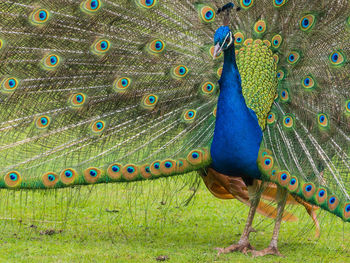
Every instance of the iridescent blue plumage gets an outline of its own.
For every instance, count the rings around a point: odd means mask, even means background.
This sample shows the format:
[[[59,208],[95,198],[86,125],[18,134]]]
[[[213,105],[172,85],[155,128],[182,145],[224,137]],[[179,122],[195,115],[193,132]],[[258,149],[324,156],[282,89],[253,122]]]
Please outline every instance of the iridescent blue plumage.
[[[219,81],[220,89],[220,93],[217,106],[217,116],[213,140],[211,147],[212,167],[217,171],[224,174],[232,176],[240,176],[244,178],[260,178],[260,173],[256,163],[262,137],[262,132],[259,126],[257,117],[254,111],[248,108],[242,93],[241,79],[236,62],[234,45],[229,46],[225,43],[224,48],[228,48],[224,50],[224,63],[222,75]],[[223,45],[225,39],[229,39],[230,29],[226,26],[222,26],[215,32],[214,41],[215,44]]]

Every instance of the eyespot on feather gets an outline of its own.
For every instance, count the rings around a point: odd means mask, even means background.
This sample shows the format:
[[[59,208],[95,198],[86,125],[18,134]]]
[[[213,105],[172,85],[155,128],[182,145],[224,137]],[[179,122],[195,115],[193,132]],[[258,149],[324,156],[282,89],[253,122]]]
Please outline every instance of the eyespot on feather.
[[[110,165],[109,166],[107,169],[107,175],[113,180],[119,180],[121,178],[122,174],[122,165],[117,163],[114,163]]]
[[[38,129],[45,129],[49,126],[51,122],[51,118],[49,116],[45,115],[40,115],[42,116],[37,117],[35,121],[35,124]]]
[[[282,89],[279,93],[279,97],[282,102],[289,102],[290,100],[289,92],[288,89]]]
[[[127,164],[129,165],[125,165],[122,169],[122,175],[125,179],[129,181],[133,180],[137,177],[139,173],[139,169],[136,165],[132,164]]]
[[[327,115],[323,113],[319,113],[317,116],[317,122],[319,126],[319,128],[324,129],[328,129],[330,124],[329,123],[329,119]]]
[[[259,168],[264,171],[267,172],[265,171],[269,171],[273,168],[274,164],[274,161],[272,156],[268,155],[265,155],[262,157],[259,156],[258,163]]]
[[[79,107],[83,106],[86,101],[87,98],[85,94],[81,93],[76,93],[71,96],[69,101],[70,101],[71,106],[76,108]]]
[[[240,6],[244,9],[248,9],[253,6],[254,2],[254,0],[240,0]]]
[[[316,193],[315,198],[318,204],[321,205],[327,200],[327,190],[324,188],[319,188]]]
[[[190,109],[185,111],[184,110],[183,116],[183,120],[186,122],[190,122],[194,121],[195,117],[196,119],[196,114],[197,114],[196,110]]]
[[[151,170],[150,171],[150,166],[146,164],[145,164],[141,166],[140,167],[140,174],[144,179],[148,179],[152,177]]]
[[[187,67],[183,65],[180,65],[176,67],[172,70],[172,75],[176,78],[178,79],[183,78],[188,74],[188,69]]]
[[[328,207],[330,211],[334,211],[338,206],[339,204],[339,200],[335,195],[331,195],[331,197],[330,195],[327,202],[328,206]]]
[[[154,161],[150,166],[150,168],[152,175],[157,176],[159,176],[161,174],[160,165],[160,161],[158,160]]]
[[[279,63],[279,58],[278,54],[273,54],[273,58],[276,65]]]
[[[106,126],[105,122],[101,120],[96,120],[91,123],[91,128],[93,133],[97,133],[98,134],[104,131],[104,130]]]
[[[131,83],[131,79],[126,77],[121,77],[123,78],[120,78],[116,80],[115,81],[113,87],[114,85],[115,90],[119,92],[123,92],[130,87]]]
[[[160,169],[162,174],[165,175],[170,175],[176,172],[176,163],[175,161],[170,159],[166,159],[160,163]]]
[[[287,3],[287,0],[272,0],[275,7],[277,8],[281,7]]]
[[[316,190],[316,188],[314,184],[310,182],[309,183],[305,183],[302,188],[302,190],[303,194],[306,199],[311,199],[311,198],[314,194]]]
[[[256,22],[254,26],[254,29],[255,33],[259,34],[263,34],[266,30],[266,22],[264,20],[260,20]]]
[[[137,5],[143,8],[149,9],[154,7],[157,3],[158,0],[135,0]]]
[[[286,115],[285,117],[284,115],[283,122],[283,127],[288,128],[286,129],[291,129],[294,125],[294,118],[290,115]]]
[[[86,13],[90,14],[94,14],[95,13],[99,10],[100,10],[101,6],[101,1],[99,0],[84,0],[80,5],[81,10]]]
[[[96,54],[97,55],[103,55],[107,53],[110,49],[111,45],[110,41],[106,39],[98,39],[92,44],[91,49],[92,53]]]
[[[192,150],[187,156],[187,160],[190,164],[195,165],[201,164],[203,159],[203,155],[202,151],[198,150]]]
[[[287,57],[287,62],[292,65],[296,64],[300,59],[300,53],[296,51],[293,51],[289,53]]]
[[[343,66],[345,64],[346,60],[346,58],[344,54],[341,50],[335,50],[337,51],[333,51],[329,56],[329,60],[332,66],[337,67]]]
[[[146,109],[150,110],[154,109],[157,104],[158,100],[158,96],[154,94],[150,94],[145,96],[144,96],[142,100],[142,107]]]
[[[307,90],[311,90],[315,88],[316,87],[316,83],[314,79],[311,75],[309,75],[305,76],[302,80],[302,84],[303,88],[305,88]]]
[[[59,176],[56,174],[52,172],[47,172],[49,173],[45,173],[42,177],[42,181],[45,187],[46,186],[47,188],[51,188],[55,186],[59,180]]]
[[[243,44],[245,40],[245,36],[244,35],[242,32],[236,32],[234,35],[234,41],[235,45],[241,45]]]
[[[76,179],[78,174],[77,173],[74,169],[70,168],[66,168],[68,169],[64,169],[60,174],[60,178],[63,184],[68,185],[74,183],[75,179]]]
[[[271,111],[268,115],[267,118],[267,124],[269,125],[273,125],[276,121],[276,115],[275,113]]]
[[[314,25],[316,21],[315,15],[309,14],[302,17],[299,22],[300,29],[303,31],[309,31]]]
[[[51,71],[56,69],[60,64],[60,57],[58,55],[54,54],[47,54],[42,60],[42,65],[45,70]]]
[[[279,81],[283,80],[285,78],[285,74],[284,70],[280,70],[282,69],[278,70],[276,76]]]
[[[103,172],[99,169],[94,167],[89,167],[91,168],[87,168],[84,172],[84,178],[86,182],[92,184],[97,182],[100,177],[102,173]]]
[[[17,89],[19,85],[19,80],[17,78],[13,77],[6,77],[1,81],[1,85],[2,91],[6,93],[10,93]]]
[[[35,10],[29,15],[30,22],[32,25],[39,26],[45,24],[49,19],[51,15],[49,11],[45,9],[41,8]]]
[[[204,6],[200,9],[199,16],[202,22],[206,23],[210,23],[215,21],[215,17],[216,15],[214,9],[209,6]]]
[[[204,82],[206,83],[202,84],[201,88],[201,92],[205,95],[209,95],[213,94],[216,90],[216,85],[215,87],[214,83],[210,82]]]
[[[288,190],[291,192],[297,192],[297,191],[299,187],[299,182],[297,178],[298,177],[292,176],[289,182],[288,186]]]
[[[280,185],[285,187],[288,186],[291,179],[291,176],[288,171],[281,171],[277,174],[277,178]]]
[[[272,43],[272,47],[275,49],[278,49],[282,43],[283,40],[281,35],[277,34],[273,36],[271,43]]]
[[[22,178],[19,172],[17,171],[9,171],[4,177],[4,181],[7,187],[11,188],[15,188],[20,186]]]
[[[157,39],[153,40],[150,44],[149,42],[148,49],[151,54],[158,54],[162,53],[165,49],[166,45],[165,42],[160,39]]]

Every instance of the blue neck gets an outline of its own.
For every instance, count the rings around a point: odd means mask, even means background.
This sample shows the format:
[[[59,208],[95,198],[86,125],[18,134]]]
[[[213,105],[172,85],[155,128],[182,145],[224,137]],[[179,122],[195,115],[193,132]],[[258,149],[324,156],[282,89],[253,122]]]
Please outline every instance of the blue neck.
[[[224,52],[224,63],[222,75],[219,81],[220,91],[217,108],[217,116],[213,140],[211,147],[212,167],[218,172],[233,176],[238,176],[252,178],[260,178],[260,174],[256,162],[262,138],[262,132],[258,124],[258,120],[255,113],[247,107],[242,92],[241,80],[235,58],[235,53],[234,44]]]
[[[224,51],[224,59],[223,72],[224,70],[225,69],[234,68],[235,72],[239,75],[238,68],[236,63],[235,52],[235,48],[233,44],[232,46]],[[221,75],[224,77],[225,77],[225,75]]]

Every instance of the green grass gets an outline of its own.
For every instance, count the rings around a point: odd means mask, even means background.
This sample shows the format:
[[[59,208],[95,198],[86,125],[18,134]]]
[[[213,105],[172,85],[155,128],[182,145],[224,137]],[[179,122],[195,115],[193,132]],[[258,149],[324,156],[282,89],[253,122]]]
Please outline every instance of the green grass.
[[[104,185],[60,190],[49,192],[0,192],[0,262],[157,262],[156,257],[162,255],[169,257],[168,262],[350,262],[350,224],[345,224],[334,216],[322,213],[320,219],[323,223],[321,239],[315,240],[311,221],[302,208],[289,208],[301,219],[296,223],[283,223],[279,243],[280,252],[287,257],[281,258],[270,256],[256,259],[238,253],[234,253],[217,257],[214,248],[220,246],[227,246],[238,240],[244,225],[248,209],[238,201],[217,199],[212,196],[201,182],[197,195],[186,205],[194,190],[186,181],[193,174],[176,178],[140,183]],[[259,249],[264,249],[268,244],[272,235],[273,220],[265,219],[259,215],[255,220],[254,225],[258,232],[251,234],[251,243]]]

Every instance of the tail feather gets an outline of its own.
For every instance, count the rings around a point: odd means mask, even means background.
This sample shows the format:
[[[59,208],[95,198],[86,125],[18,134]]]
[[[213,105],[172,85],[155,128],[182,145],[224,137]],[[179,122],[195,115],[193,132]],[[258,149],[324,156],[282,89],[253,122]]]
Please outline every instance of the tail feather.
[[[191,3],[155,2],[150,7],[140,0],[124,1],[37,1],[32,5],[25,1],[6,0],[1,2],[0,23],[0,113],[1,117],[0,128],[0,171],[5,177],[0,180],[0,187],[41,189],[65,187],[76,184],[104,183],[116,181],[129,181],[173,175],[195,170],[208,164],[210,160],[207,149],[210,144],[215,119],[213,112],[216,104],[217,80],[215,63],[208,52],[203,53],[203,47],[211,46],[212,25],[203,21],[200,15],[204,6]]]

